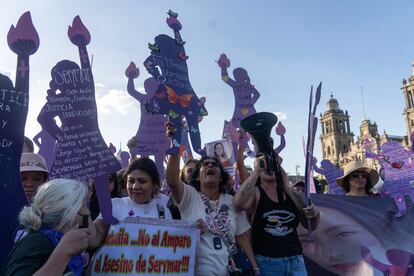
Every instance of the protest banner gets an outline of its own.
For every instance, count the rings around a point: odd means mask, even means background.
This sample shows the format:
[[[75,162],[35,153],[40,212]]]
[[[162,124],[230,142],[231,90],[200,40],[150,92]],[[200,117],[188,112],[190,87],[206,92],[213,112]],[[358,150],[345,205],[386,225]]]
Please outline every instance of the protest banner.
[[[305,257],[306,268],[309,275],[414,275],[414,231],[414,208],[413,203],[408,196],[405,197],[407,206],[405,215],[399,218],[395,217],[398,209],[392,198],[370,197],[360,197],[336,195],[310,194],[312,203],[318,207],[321,213],[319,226],[313,233],[313,242],[308,242],[307,233],[302,227],[298,228],[298,234],[301,241]]]
[[[168,115],[168,119],[171,123],[174,129],[174,133],[172,139],[172,147],[166,151],[170,155],[175,155],[179,154],[182,135],[182,117],[185,117],[188,126],[192,147],[194,151],[203,156],[206,154],[201,147],[201,140],[199,126],[199,116],[207,116],[207,111],[204,107],[204,102],[199,99],[191,85],[189,78],[187,61],[188,57],[185,52],[184,44],[180,32],[182,25],[177,19],[178,15],[170,10],[168,13],[167,24],[174,32],[174,38],[164,34],[156,36],[154,44],[149,43],[149,47],[151,51],[151,55],[145,59],[144,65],[149,74],[160,83],[155,94],[146,105],[147,110],[152,113]]]
[[[185,221],[165,220],[150,218],[130,217],[123,220],[119,224],[111,226],[103,246],[96,253],[91,263],[91,275],[135,275],[139,274],[146,275],[158,274],[173,275],[194,275],[196,247],[200,237],[200,231],[195,225]]]
[[[26,12],[19,19],[16,26],[12,25],[7,35],[7,39],[9,47],[17,56],[16,80],[14,85],[10,78],[0,73],[0,201],[3,205],[0,209],[0,215],[3,225],[0,231],[0,268],[13,244],[14,239],[13,235],[18,225],[17,216],[22,207],[27,203],[27,199],[23,189],[19,168],[24,138],[24,132],[28,110],[29,98],[29,57],[36,52],[39,46],[39,36],[32,22],[30,12]]]

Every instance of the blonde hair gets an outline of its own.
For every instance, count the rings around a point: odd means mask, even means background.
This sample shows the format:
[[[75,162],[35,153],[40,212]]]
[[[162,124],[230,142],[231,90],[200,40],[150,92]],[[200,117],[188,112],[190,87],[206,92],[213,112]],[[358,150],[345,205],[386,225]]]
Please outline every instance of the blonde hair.
[[[86,198],[88,190],[86,185],[75,180],[63,179],[55,179],[40,186],[30,206],[25,206],[20,213],[19,216],[20,223],[27,228],[36,230],[44,226],[51,227],[57,230],[62,230],[63,227],[67,225],[71,226],[75,224],[76,217]]]

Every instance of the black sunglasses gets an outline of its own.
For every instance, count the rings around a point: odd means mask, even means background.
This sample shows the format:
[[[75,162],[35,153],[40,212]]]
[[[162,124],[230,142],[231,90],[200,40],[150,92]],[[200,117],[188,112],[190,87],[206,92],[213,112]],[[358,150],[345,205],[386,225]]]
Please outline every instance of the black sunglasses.
[[[358,178],[360,177],[364,179],[368,178],[368,174],[365,172],[355,172],[353,173],[352,173],[349,175],[353,178]]]
[[[219,167],[220,164],[218,164],[220,163],[214,160],[210,161],[203,161],[202,166],[204,167],[208,167],[206,166],[212,165],[214,167]]]

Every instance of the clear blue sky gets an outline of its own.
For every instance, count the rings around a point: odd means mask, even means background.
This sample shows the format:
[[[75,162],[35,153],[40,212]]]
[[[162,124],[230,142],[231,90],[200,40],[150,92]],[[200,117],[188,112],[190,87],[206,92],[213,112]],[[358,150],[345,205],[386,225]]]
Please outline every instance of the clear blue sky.
[[[223,120],[231,118],[233,111],[233,95],[231,89],[221,81],[219,68],[215,62],[221,53],[226,53],[233,63],[231,69],[240,66],[248,70],[252,83],[262,93],[255,108],[259,111],[283,112],[287,117],[283,121],[287,129],[287,147],[282,153],[285,169],[293,175],[295,164],[300,165],[303,174],[304,161],[301,144],[301,135],[306,135],[308,93],[311,85],[323,82],[322,98],[318,113],[323,112],[331,91],[338,100],[341,108],[348,110],[351,117],[351,127],[356,135],[362,116],[360,86],[364,90],[366,114],[368,118],[377,122],[380,132],[385,128],[389,134],[407,135],[402,115],[404,102],[400,88],[402,79],[411,76],[411,64],[414,59],[414,37],[412,33],[412,13],[414,9],[414,2],[410,1],[361,0],[337,1],[326,0],[304,1],[137,1],[133,0],[114,1],[0,1],[0,71],[4,74],[15,74],[16,57],[7,46],[7,33],[11,24],[15,24],[22,13],[29,10],[41,40],[39,50],[31,59],[31,75],[30,104],[26,135],[32,138],[40,129],[36,117],[44,103],[51,69],[59,60],[68,59],[78,61],[77,51],[67,37],[67,27],[78,13],[93,36],[88,51],[94,56],[93,71],[97,88],[99,120],[101,131],[107,143],[112,142],[119,147],[120,140],[125,147],[126,141],[137,132],[140,113],[137,102],[126,93],[127,81],[123,73],[131,60],[140,67],[141,75],[135,84],[139,87],[148,76],[141,63],[150,54],[147,45],[159,33],[172,34],[165,22],[167,9],[176,10],[183,25],[182,36],[186,43],[191,82],[198,95],[206,95],[209,115],[200,125],[203,143],[220,138]],[[319,160],[321,153],[319,137],[314,148]]]

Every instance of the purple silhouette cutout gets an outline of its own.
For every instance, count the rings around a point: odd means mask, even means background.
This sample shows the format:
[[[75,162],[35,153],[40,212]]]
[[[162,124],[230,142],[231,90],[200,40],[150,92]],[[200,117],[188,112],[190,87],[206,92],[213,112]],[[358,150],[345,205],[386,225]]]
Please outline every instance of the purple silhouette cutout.
[[[383,158],[380,159],[382,168],[384,173],[384,181],[382,194],[393,198],[398,208],[398,212],[394,215],[397,217],[403,216],[406,212],[407,208],[404,196],[408,195],[414,203],[414,189],[410,184],[414,179],[414,171],[409,163],[410,153],[405,150],[400,143],[393,141],[388,141],[381,146]]]
[[[414,255],[404,250],[398,249],[391,249],[387,250],[385,254],[390,264],[385,264],[380,261],[375,259],[371,251],[366,247],[362,247],[361,252],[362,258],[369,264],[380,271],[385,275],[398,276],[402,275],[409,276],[414,276]]]
[[[141,93],[135,90],[134,79],[139,76],[139,71],[135,64],[131,62],[125,73],[128,78],[127,92],[140,103],[141,116],[139,127],[136,136],[137,143],[134,144],[136,146],[129,148],[131,155],[140,155],[144,157],[149,157],[149,155],[154,155],[155,161],[161,180],[165,180],[165,171],[163,163],[165,156],[165,151],[169,148],[170,142],[165,134],[165,127],[164,125],[167,120],[164,115],[151,114],[145,109],[146,105],[154,96],[159,85],[159,82],[153,78],[146,79],[144,83],[146,94]]]
[[[120,156],[120,160],[121,158],[120,162],[121,166],[122,169],[126,169],[128,167],[129,163],[130,155],[129,153],[125,151],[121,151]]]
[[[47,167],[50,169],[51,168],[54,161],[55,155],[55,151],[56,141],[49,133],[44,130],[41,130],[37,135],[33,137],[33,141],[39,148],[38,154],[42,155],[45,158]]]
[[[317,165],[316,166],[317,161],[315,157],[313,160],[313,167],[314,171],[318,173],[323,175],[328,183],[329,190],[329,194],[344,195],[345,193],[344,189],[337,184],[336,179],[341,177],[343,176],[343,172],[332,163],[329,160],[325,159],[321,161],[321,166],[319,169]]]
[[[81,67],[73,61],[63,60],[57,63],[51,71],[52,80],[49,89],[55,93],[50,93],[46,103],[38,117],[39,122],[44,130],[57,140],[57,144],[55,160],[50,170],[50,178],[73,178],[85,181],[93,178],[100,208],[104,219],[106,223],[116,223],[117,221],[112,215],[112,207],[108,184],[109,174],[118,171],[121,166],[106,144],[99,130],[95,94],[95,87],[89,58],[86,46],[91,41],[89,32],[82,22],[79,16],[76,16],[68,30],[68,36],[73,44],[79,48]],[[62,124],[60,128],[53,119],[58,116]]]
[[[117,150],[115,146],[111,143],[110,143],[108,147],[110,152],[113,154],[116,154],[116,150]]]
[[[232,117],[231,122],[236,129],[240,128],[240,121],[248,116],[256,113],[254,106],[260,96],[260,94],[256,89],[250,82],[249,76],[247,72],[244,68],[238,67],[233,70],[233,74],[234,80],[229,77],[227,70],[230,66],[230,61],[225,54],[221,54],[217,62],[221,70],[222,80],[232,88],[234,96],[235,102],[234,112]],[[237,159],[237,142],[233,142],[234,155]],[[250,150],[247,143],[243,145],[246,150]]]
[[[17,63],[15,85],[7,76],[0,74],[0,201],[2,205],[0,209],[0,215],[2,222],[2,226],[0,232],[0,267],[1,267],[9,252],[13,244],[14,238],[14,233],[18,225],[18,213],[27,202],[27,198],[23,190],[19,168],[24,138],[24,131],[28,111],[29,95],[29,57],[36,52],[39,46],[39,37],[35,28],[33,25],[30,12],[26,12],[18,20],[16,27],[12,25],[7,35],[7,39],[9,47],[17,56]]]
[[[235,105],[233,115],[231,121],[235,128],[239,128],[241,120],[248,116],[256,113],[254,106],[260,96],[260,94],[256,89],[250,82],[250,79],[247,72],[244,68],[239,67],[233,70],[234,80],[229,77],[227,70],[230,66],[230,61],[225,54],[221,54],[219,59],[218,64],[221,69],[222,80],[230,86],[233,90],[234,97],[235,101]]]
[[[190,83],[188,73],[187,58],[184,47],[185,42],[181,38],[180,31],[182,27],[177,18],[178,15],[170,11],[168,13],[167,24],[174,32],[175,40],[168,35],[162,34],[155,37],[155,44],[148,44],[152,54],[144,61],[144,65],[147,71],[160,83],[155,94],[146,106],[147,110],[152,113],[168,115],[170,122],[175,130],[172,139],[172,147],[166,151],[168,155],[175,155],[179,154],[182,133],[181,132],[181,116],[185,117],[189,130],[193,150],[203,156],[206,154],[201,147],[201,141],[198,121],[200,116],[206,116],[207,112],[202,101],[197,96]]]

